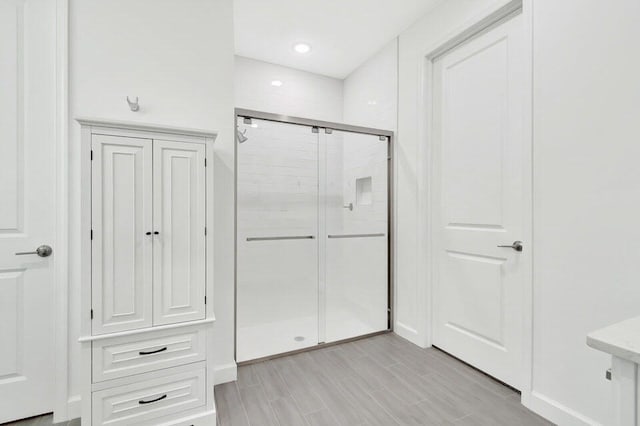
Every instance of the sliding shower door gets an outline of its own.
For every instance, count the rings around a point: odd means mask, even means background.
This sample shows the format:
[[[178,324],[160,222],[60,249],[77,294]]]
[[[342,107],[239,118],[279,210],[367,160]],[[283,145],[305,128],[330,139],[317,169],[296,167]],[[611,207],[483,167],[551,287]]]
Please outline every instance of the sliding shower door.
[[[334,131],[325,135],[326,165],[322,172],[325,176],[325,227],[323,248],[325,261],[324,276],[324,308],[321,313],[325,320],[321,331],[325,342],[332,342],[388,329],[388,218],[388,138],[372,135]]]
[[[241,362],[316,345],[318,341],[318,135],[310,127],[253,119],[249,120],[240,118],[238,122],[239,140],[237,147],[237,329],[237,361]]]

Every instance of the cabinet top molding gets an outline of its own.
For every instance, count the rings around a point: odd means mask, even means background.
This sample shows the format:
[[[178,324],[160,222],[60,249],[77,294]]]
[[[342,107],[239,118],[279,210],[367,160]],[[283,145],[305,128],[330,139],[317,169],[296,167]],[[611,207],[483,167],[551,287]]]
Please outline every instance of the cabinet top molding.
[[[640,364],[640,317],[635,317],[609,326],[595,331],[588,334],[587,339],[588,346],[621,358]]]
[[[130,121],[112,120],[84,117],[76,117],[76,121],[83,126],[87,126],[118,129],[149,132],[198,137],[210,138],[215,140],[218,134],[217,131],[212,130],[189,128],[168,125]]]

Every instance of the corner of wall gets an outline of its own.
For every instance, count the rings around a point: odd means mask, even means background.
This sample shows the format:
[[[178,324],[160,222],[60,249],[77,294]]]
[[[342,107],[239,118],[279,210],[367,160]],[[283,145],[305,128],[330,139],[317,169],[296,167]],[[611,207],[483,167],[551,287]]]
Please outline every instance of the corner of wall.
[[[418,331],[413,328],[398,321],[396,321],[394,325],[394,333],[408,341],[422,348],[426,348],[431,346],[431,342],[429,342],[425,334]]]
[[[238,380],[237,379],[237,364],[234,362],[226,364],[215,366],[214,380],[214,384],[216,385],[234,381]]]

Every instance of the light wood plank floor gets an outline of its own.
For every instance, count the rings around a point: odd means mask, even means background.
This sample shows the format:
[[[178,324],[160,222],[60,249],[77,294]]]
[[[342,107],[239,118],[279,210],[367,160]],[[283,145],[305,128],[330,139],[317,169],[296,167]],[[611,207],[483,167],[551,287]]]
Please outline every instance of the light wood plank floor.
[[[534,426],[551,424],[520,405],[518,393],[437,349],[420,349],[391,333],[379,336],[245,366],[238,368],[238,381],[216,386],[218,426],[347,426],[438,425],[475,426]],[[51,414],[8,424],[12,426],[53,426]],[[77,419],[57,426],[79,426],[81,422]]]
[[[552,424],[520,405],[518,393],[437,349],[420,349],[391,333],[370,338],[240,367],[237,382],[215,386],[219,426],[276,426],[435,425],[523,426]]]

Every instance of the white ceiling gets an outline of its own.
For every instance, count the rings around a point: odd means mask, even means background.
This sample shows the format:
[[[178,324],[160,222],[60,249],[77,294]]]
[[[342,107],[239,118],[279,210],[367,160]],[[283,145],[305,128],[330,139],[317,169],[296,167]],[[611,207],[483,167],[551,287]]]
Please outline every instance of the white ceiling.
[[[244,56],[338,78],[344,78],[429,10],[443,0],[234,0],[235,16],[235,47],[237,55]],[[303,55],[294,52],[292,46],[297,42],[306,42],[312,46],[311,52]]]

